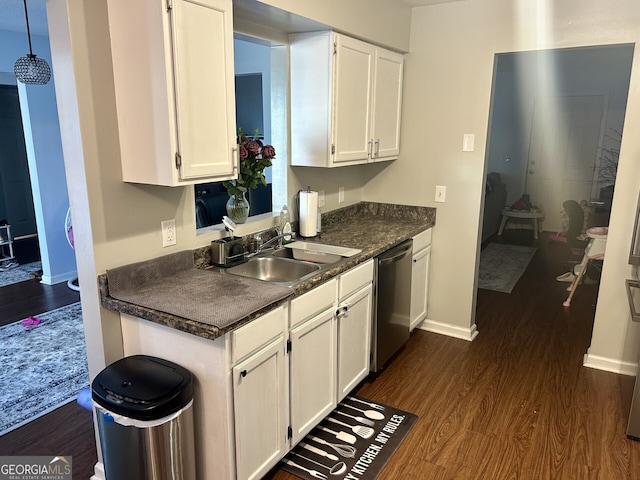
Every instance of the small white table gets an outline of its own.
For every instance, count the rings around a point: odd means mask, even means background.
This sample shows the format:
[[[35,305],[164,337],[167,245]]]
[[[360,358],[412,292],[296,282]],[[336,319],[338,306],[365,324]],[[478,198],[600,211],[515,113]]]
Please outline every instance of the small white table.
[[[536,212],[532,212],[519,210],[512,210],[506,208],[502,210],[502,219],[497,236],[502,235],[503,230],[508,219],[511,218],[517,218],[530,219],[532,220],[533,228],[534,239],[538,240],[538,228],[539,230],[538,219],[544,218],[544,214]]]

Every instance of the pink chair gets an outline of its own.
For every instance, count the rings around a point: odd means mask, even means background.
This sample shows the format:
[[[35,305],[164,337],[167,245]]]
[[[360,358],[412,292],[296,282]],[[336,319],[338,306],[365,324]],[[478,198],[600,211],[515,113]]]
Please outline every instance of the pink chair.
[[[603,260],[605,252],[608,232],[608,227],[594,227],[587,229],[586,233],[589,238],[589,242],[587,246],[581,263],[580,264],[578,274],[567,289],[570,292],[568,297],[562,305],[569,308],[571,300],[587,269],[588,263],[592,260]]]

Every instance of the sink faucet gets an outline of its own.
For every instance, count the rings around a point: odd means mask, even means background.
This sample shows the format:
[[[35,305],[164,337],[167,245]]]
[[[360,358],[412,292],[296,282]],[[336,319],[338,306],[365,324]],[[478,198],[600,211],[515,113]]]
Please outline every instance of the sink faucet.
[[[270,246],[277,241],[278,243],[277,248],[282,248],[282,241],[284,237],[293,238],[295,236],[293,232],[282,233],[279,227],[275,227],[275,228],[262,231],[255,234],[255,237],[257,245],[256,251],[250,255],[255,255],[259,253],[263,250]],[[275,231],[276,235],[271,238],[264,243],[262,239],[263,235],[271,231]]]

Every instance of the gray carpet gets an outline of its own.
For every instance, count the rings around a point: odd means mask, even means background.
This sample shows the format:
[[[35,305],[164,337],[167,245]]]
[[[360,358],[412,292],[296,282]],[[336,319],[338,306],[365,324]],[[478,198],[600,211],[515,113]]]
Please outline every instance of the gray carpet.
[[[78,392],[89,385],[89,380],[81,310],[79,302],[35,316],[42,321],[39,325],[25,326],[19,321],[0,328],[0,360],[2,367],[0,375],[0,436],[76,398]]]
[[[520,246],[504,244],[491,243],[481,252],[478,283],[478,288],[496,291],[506,293],[510,293],[526,269],[530,261],[537,249],[533,247]]]
[[[24,281],[34,278],[28,274],[42,269],[40,260],[39,262],[34,262],[16,266],[6,271],[0,272],[0,287]]]

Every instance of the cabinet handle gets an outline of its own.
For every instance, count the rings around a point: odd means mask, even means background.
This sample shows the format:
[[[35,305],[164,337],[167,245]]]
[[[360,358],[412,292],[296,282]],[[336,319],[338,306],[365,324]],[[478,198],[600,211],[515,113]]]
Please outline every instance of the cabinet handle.
[[[379,145],[380,141],[378,138],[375,143],[375,158],[378,158],[379,154]]]
[[[233,174],[237,176],[239,172],[239,150],[236,146],[232,148],[233,166]]]
[[[337,319],[338,319],[343,316],[346,316],[348,312],[349,306],[347,305],[340,307],[336,310],[335,315]]]
[[[372,146],[373,140],[369,140],[368,143],[368,156],[372,158]]]
[[[248,373],[247,370],[244,370],[240,372],[241,377],[246,377],[247,373]]]

